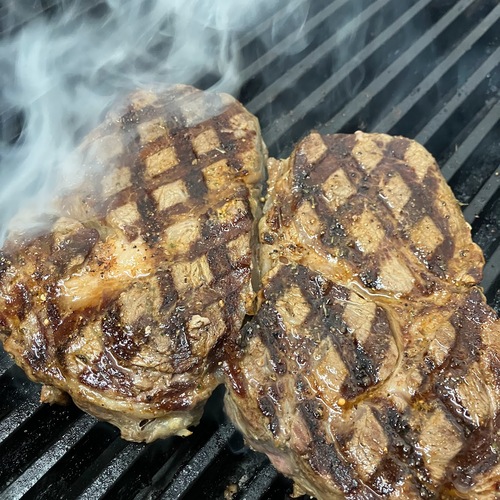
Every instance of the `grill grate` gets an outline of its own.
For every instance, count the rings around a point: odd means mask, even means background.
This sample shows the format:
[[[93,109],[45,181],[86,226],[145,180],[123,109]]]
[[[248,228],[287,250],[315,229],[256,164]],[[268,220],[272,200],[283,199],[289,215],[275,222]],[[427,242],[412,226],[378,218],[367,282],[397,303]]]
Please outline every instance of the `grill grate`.
[[[438,160],[444,174],[459,200],[464,203],[464,214],[487,258],[483,284],[489,303],[500,312],[500,7],[496,0],[423,0],[402,2],[398,0],[325,1],[309,1],[308,16],[302,27],[305,44],[290,48],[297,38],[285,34],[269,49],[259,40],[282,15],[285,3],[254,32],[243,35],[239,43],[246,62],[239,99],[260,117],[264,136],[272,155],[287,155],[293,143],[313,127],[322,132],[352,132],[358,129],[406,135],[424,144]],[[276,472],[265,457],[246,450],[238,433],[226,420],[221,409],[222,391],[218,389],[211,399],[200,425],[190,438],[171,438],[148,445],[123,442],[114,427],[101,423],[72,406],[63,409],[39,404],[38,390],[4,352],[0,350],[0,455],[4,457],[0,471],[0,497],[5,498],[128,498],[147,499],[210,498],[259,499],[284,499],[291,491],[291,483]],[[18,2],[19,20],[8,25],[15,31],[30,18],[53,13],[58,7],[53,2]],[[0,133],[3,140],[14,141],[23,121],[8,109],[0,114]],[[0,36],[7,36],[7,8],[0,9]],[[354,25],[362,31],[352,34]]]

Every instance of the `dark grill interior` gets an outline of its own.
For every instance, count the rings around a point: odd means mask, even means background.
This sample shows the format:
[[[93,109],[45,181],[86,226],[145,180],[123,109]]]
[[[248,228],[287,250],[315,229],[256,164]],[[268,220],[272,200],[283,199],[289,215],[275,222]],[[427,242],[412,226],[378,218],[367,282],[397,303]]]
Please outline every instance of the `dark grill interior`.
[[[419,0],[407,3],[399,0],[322,1],[310,1],[308,16],[302,27],[304,43],[290,51],[291,39],[286,34],[275,40],[271,50],[260,42],[259,33],[265,33],[281,14],[279,8],[255,32],[242,35],[240,42],[245,61],[244,80],[239,97],[261,120],[264,138],[272,155],[286,156],[295,141],[314,127],[322,132],[353,132],[358,129],[409,136],[424,144],[438,160],[472,227],[474,240],[481,246],[487,259],[483,284],[489,303],[499,312],[500,308],[500,7],[497,0]],[[172,438],[147,445],[124,442],[114,427],[97,421],[74,407],[52,407],[39,403],[39,386],[32,384],[2,350],[0,354],[0,454],[3,458],[0,473],[0,497],[5,498],[166,498],[284,499],[291,491],[290,482],[278,474],[264,457],[246,449],[240,436],[225,418],[221,409],[222,391],[218,390],[210,402],[201,424],[189,438]],[[3,141],[15,141],[23,120],[8,109],[1,114],[1,134]],[[47,2],[19,2],[19,12],[25,3],[31,17],[53,14],[58,7]],[[0,32],[7,37],[5,18],[8,8],[0,7]]]

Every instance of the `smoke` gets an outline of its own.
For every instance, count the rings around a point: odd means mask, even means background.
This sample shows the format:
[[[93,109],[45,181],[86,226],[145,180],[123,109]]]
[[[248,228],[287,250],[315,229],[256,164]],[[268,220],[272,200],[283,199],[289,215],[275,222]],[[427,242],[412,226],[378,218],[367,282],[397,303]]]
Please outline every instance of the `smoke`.
[[[32,8],[23,8],[23,2],[8,2],[4,35],[0,40],[0,110],[22,117],[22,129],[17,140],[9,140],[5,133],[0,146],[0,245],[4,240],[9,225],[19,231],[38,224],[55,197],[79,182],[84,172],[72,153],[85,134],[97,125],[112,102],[125,93],[137,88],[158,84],[186,83],[236,94],[241,84],[241,55],[238,40],[243,36],[251,40],[251,33],[267,22],[265,31],[260,34],[271,39],[280,38],[283,30],[297,33],[297,39],[301,39],[300,28],[307,12],[296,7],[299,2],[274,0],[108,0],[90,8],[89,3],[64,1],[49,11],[35,16]],[[23,216],[17,215],[13,224],[12,218],[21,208]]]

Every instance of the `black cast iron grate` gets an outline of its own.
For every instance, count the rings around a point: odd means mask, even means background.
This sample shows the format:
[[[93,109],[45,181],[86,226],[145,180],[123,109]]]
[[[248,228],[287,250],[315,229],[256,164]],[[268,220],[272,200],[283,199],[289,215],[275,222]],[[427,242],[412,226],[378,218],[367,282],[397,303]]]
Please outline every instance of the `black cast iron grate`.
[[[244,35],[239,42],[246,62],[239,99],[260,118],[264,137],[272,155],[287,155],[293,143],[313,127],[323,132],[353,132],[358,129],[404,135],[423,143],[437,159],[448,182],[463,205],[465,218],[472,225],[473,237],[482,248],[487,260],[483,284],[489,303],[499,312],[500,306],[500,6],[496,0],[419,0],[403,2],[399,0],[322,1],[310,1],[308,15],[301,29],[307,43],[290,52],[291,37],[283,34],[270,49],[259,43],[258,33],[264,33],[281,14],[279,7],[254,33]],[[0,498],[171,499],[185,498],[284,499],[291,491],[290,482],[277,473],[266,458],[246,449],[239,434],[225,418],[221,408],[222,390],[218,390],[211,399],[201,423],[191,437],[165,439],[148,445],[123,442],[115,428],[92,418],[72,406],[61,408],[39,404],[39,388],[30,382],[4,352],[0,351],[0,481]],[[21,121],[12,112],[3,109],[0,122],[2,140],[15,140]],[[49,2],[24,2],[32,17],[49,14],[59,7]],[[0,35],[8,36],[5,30],[6,7],[0,7]],[[353,27],[361,28],[364,36],[357,39]],[[349,45],[349,56],[342,48]]]

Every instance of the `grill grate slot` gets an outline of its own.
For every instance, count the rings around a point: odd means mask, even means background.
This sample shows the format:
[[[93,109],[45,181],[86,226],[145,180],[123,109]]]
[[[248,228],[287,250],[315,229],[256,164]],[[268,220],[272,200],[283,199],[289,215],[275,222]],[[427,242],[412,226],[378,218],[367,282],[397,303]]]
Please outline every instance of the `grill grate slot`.
[[[497,311],[500,315],[500,302],[497,301],[500,297],[500,245],[489,257],[484,269],[484,278],[482,284],[485,290],[487,297],[490,301],[491,305],[496,308]]]
[[[71,480],[68,486],[68,497],[75,498],[92,483],[106,465],[111,460],[125,448],[128,444],[119,438],[119,434],[116,429],[112,428],[107,424],[97,423],[91,430],[78,444],[76,449],[66,457],[63,463],[58,464],[58,468],[53,471],[54,479],[67,467],[76,462],[77,466],[72,474]],[[53,498],[49,489],[46,496],[47,499]],[[50,480],[46,484],[48,485],[52,484]]]
[[[423,9],[429,6],[430,1],[420,1],[410,8],[370,42],[363,47],[352,57],[342,65],[337,66],[323,79],[316,82],[319,86],[307,95],[298,95],[296,100],[297,104],[282,116],[276,117],[273,108],[271,127],[264,121],[264,134],[271,152],[278,151],[282,148],[290,148],[290,143],[302,135],[313,124],[322,124],[338,111],[342,103],[354,98],[359,99],[359,94],[363,89],[367,82],[382,72],[404,47],[411,43],[411,39],[405,33],[410,21],[414,24],[416,31],[423,23],[423,19],[426,15]],[[281,82],[283,88],[288,88],[286,77]]]
[[[4,416],[0,424],[0,442],[4,441],[8,437],[16,432],[21,425],[28,419],[32,417],[41,406],[41,403],[35,397],[24,401],[16,406],[14,408],[8,415]]]
[[[191,497],[195,498],[200,492],[211,491],[214,498],[223,498],[231,493],[238,499],[238,495],[246,498],[252,488],[257,489],[258,485],[252,486],[254,480],[258,479],[263,472],[269,468],[269,461],[263,456],[251,453],[243,446],[242,439],[234,430],[232,426],[228,424],[230,436],[216,446],[215,453],[208,462],[204,461],[200,467],[194,459],[190,463],[192,476],[187,480],[180,481],[176,479],[162,495],[161,498],[166,499]],[[212,443],[209,447],[209,454],[213,454],[214,450]],[[278,477],[276,471],[271,467],[274,477]],[[238,451],[233,451],[236,442]],[[265,485],[261,483],[260,489]],[[202,460],[207,457],[202,455]]]

